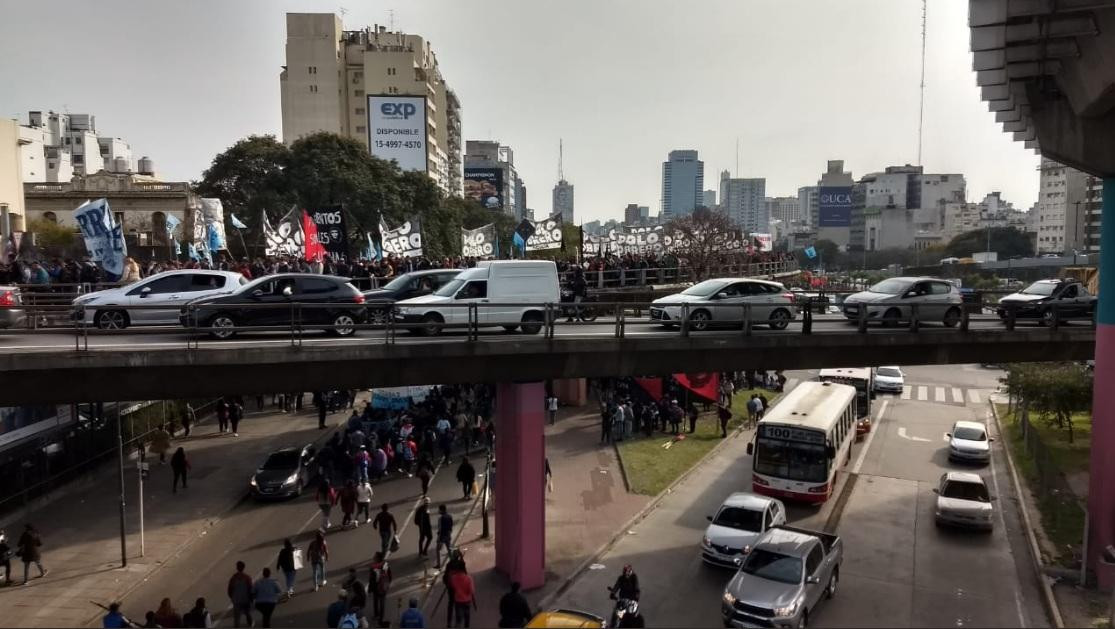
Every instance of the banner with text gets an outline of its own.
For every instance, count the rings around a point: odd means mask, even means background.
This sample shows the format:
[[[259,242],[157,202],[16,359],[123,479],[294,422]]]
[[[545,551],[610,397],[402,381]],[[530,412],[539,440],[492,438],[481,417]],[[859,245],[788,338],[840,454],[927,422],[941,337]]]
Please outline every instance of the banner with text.
[[[380,222],[381,248],[384,255],[393,254],[400,257],[418,257],[423,255],[423,247],[419,220],[417,217],[394,229],[388,229],[385,223]]]
[[[833,187],[819,187],[819,206],[818,227],[849,227],[851,220],[852,198],[852,188],[848,186],[837,186]]]
[[[321,245],[322,250],[332,258],[348,257],[348,238],[344,213],[341,206],[337,205],[315,210],[309,213],[316,230],[316,242]]]
[[[116,224],[107,199],[103,198],[94,201],[86,202],[74,210],[74,217],[81,231],[88,251],[92,260],[100,263],[107,273],[119,277],[123,275],[127,251],[121,225]]]
[[[302,231],[297,223],[289,218],[289,214],[281,219],[276,227],[272,226],[265,212],[262,218],[262,223],[265,245],[265,256],[301,256],[303,251],[304,239]]]
[[[526,241],[526,251],[538,251],[562,248],[562,217],[560,213],[551,216],[541,221],[533,222],[534,232]]]
[[[494,224],[489,224],[472,230],[466,229],[462,229],[462,255],[468,257],[490,257],[495,255],[496,235]]]
[[[396,161],[402,171],[428,172],[428,164],[426,98],[421,96],[368,95],[367,99],[368,137],[370,151],[373,156],[390,161]]]

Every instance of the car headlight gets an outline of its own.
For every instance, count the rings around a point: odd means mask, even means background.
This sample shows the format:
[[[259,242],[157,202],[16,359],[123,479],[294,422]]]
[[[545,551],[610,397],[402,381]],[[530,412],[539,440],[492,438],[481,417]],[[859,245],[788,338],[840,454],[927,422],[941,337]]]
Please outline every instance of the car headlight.
[[[784,607],[777,607],[773,609],[773,612],[776,617],[789,617],[794,615],[797,611],[800,603],[796,602],[792,604]]]
[[[711,545],[711,540],[707,535],[702,537],[702,545],[706,547],[710,547]]]
[[[722,597],[723,602],[727,605],[732,606],[734,605],[737,599],[731,592],[725,591]]]
[[[751,551],[751,546],[749,545],[745,545],[741,550],[741,554],[745,555],[749,554]]]
[[[299,476],[298,472],[296,471],[289,476],[283,483],[283,485],[291,485],[297,483]]]
[[[253,487],[258,487],[258,484],[256,479],[254,475],[250,478],[250,485]]]

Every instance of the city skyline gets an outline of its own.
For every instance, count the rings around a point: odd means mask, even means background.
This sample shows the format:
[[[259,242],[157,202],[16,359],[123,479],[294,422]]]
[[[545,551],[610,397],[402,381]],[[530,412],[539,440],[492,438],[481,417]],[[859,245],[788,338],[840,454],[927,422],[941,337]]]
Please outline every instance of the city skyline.
[[[767,179],[768,196],[792,195],[799,187],[814,184],[827,159],[842,159],[856,178],[889,165],[916,162],[917,76],[920,48],[920,3],[866,1],[833,7],[801,2],[709,3],[694,7],[618,3],[601,6],[523,7],[499,0],[487,3],[490,28],[502,34],[498,42],[472,37],[458,25],[476,19],[472,9],[432,0],[392,10],[354,7],[342,17],[347,30],[380,24],[423,36],[433,44],[447,80],[461,96],[464,139],[497,139],[516,148],[516,164],[526,185],[544,191],[555,184],[553,142],[564,137],[566,179],[579,188],[577,214],[580,221],[618,217],[631,200],[661,210],[661,164],[671,149],[697,149],[709,172],[731,169],[733,177]],[[65,6],[75,19],[54,25],[43,7],[13,6],[0,30],[6,59],[0,78],[9,88],[0,97],[0,113],[25,121],[29,109],[96,113],[103,126],[130,140],[136,153],[158,155],[160,173],[168,180],[197,180],[214,155],[249,134],[282,134],[277,74],[282,66],[285,12],[339,12],[339,7],[320,2],[192,3],[188,6],[153,6],[120,1],[104,7]],[[1038,157],[1003,133],[979,98],[967,45],[966,4],[957,2],[930,5],[924,165],[927,172],[964,172],[972,200],[997,189],[1023,209],[1032,206],[1038,195]],[[74,46],[40,46],[36,35],[48,26],[58,42],[76,41],[78,30],[108,28],[115,25],[113,45],[81,50],[89,69],[125,62],[132,71],[106,82],[102,73],[74,71]],[[689,43],[683,56],[649,43],[697,24],[708,28],[707,37]],[[748,86],[762,85],[768,97],[741,99],[744,88],[729,82],[702,79],[743,69],[751,75]],[[538,37],[575,20],[585,45],[571,47]],[[174,24],[185,31],[209,32],[204,45],[146,27],[153,23]],[[681,69],[706,88],[694,96],[661,79]],[[774,45],[787,35],[820,43],[788,49]],[[870,66],[871,81],[853,80],[852,68]],[[740,137],[739,170],[735,168],[735,138]],[[493,77],[513,91],[493,89]],[[740,36],[719,41],[728,30]],[[854,35],[836,40],[835,31]]]

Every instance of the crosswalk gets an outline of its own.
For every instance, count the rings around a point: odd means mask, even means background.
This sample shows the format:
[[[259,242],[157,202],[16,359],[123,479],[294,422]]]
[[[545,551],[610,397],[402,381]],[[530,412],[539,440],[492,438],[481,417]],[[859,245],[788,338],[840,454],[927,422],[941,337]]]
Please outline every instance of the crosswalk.
[[[904,385],[903,390],[899,397],[903,400],[913,400],[925,402],[956,404],[979,404],[986,400],[989,391],[985,389],[930,385]]]

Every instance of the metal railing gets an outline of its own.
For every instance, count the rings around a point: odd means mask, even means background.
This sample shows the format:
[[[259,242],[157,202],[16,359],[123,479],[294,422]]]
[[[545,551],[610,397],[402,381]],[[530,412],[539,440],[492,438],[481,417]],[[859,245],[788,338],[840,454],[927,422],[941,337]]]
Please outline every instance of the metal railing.
[[[401,331],[425,337],[454,333],[446,342],[503,339],[504,335],[481,334],[490,328],[535,335],[543,342],[551,342],[557,336],[587,334],[620,338],[650,331],[687,337],[717,330],[746,337],[756,333],[843,334],[892,333],[969,333],[975,325],[981,333],[1010,332],[1019,326],[1056,331],[1067,325],[1077,329],[1095,327],[1095,315],[1072,305],[1049,305],[1038,311],[1011,304],[1002,307],[1001,314],[980,306],[962,307],[957,304],[901,304],[844,311],[813,298],[799,300],[773,303],[740,303],[696,302],[668,304],[604,302],[558,303],[456,303],[407,306],[394,309],[393,316],[378,322],[368,322],[368,306],[342,303],[298,303],[190,304],[184,307],[149,305],[125,307],[130,317],[143,319],[145,311],[162,311],[165,320],[176,319],[179,324],[135,325],[122,329],[99,329],[85,320],[99,320],[80,307],[60,306],[0,307],[0,321],[14,320],[23,324],[0,329],[0,353],[5,352],[6,339],[24,334],[29,340],[18,348],[50,346],[33,345],[35,337],[54,336],[53,346],[89,351],[91,337],[127,337],[142,348],[145,336],[161,335],[160,346],[183,344],[188,349],[198,349],[206,337],[220,340],[247,333],[268,333],[288,340],[292,347],[300,347],[308,334],[326,332],[342,338],[360,335],[355,340],[396,344]],[[828,325],[820,331],[814,328],[819,322]],[[58,336],[71,339],[73,343],[58,340]],[[649,317],[633,314],[649,311]]]

